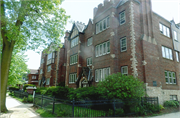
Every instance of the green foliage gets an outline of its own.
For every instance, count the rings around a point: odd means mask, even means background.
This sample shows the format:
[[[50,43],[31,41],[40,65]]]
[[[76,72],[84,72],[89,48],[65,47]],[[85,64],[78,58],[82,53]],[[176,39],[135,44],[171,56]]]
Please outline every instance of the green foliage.
[[[41,108],[37,109],[36,112],[40,114],[41,117],[55,117],[55,115],[51,114],[53,113],[48,112],[45,110]]]
[[[160,110],[164,110],[165,108],[164,109],[163,105],[159,105]]]
[[[9,87],[9,90],[12,91],[18,91],[19,89],[20,88],[16,86],[13,86]]]
[[[23,103],[27,103],[28,101],[27,97],[24,97],[22,101]]]
[[[105,95],[110,99],[114,98],[127,99],[141,97],[145,94],[144,86],[143,82],[141,82],[138,78],[134,78],[134,77],[130,75],[128,76],[123,75],[120,73],[116,73],[118,74],[113,74],[105,78],[105,80],[98,83],[97,88],[98,86],[98,91]]]
[[[65,87],[65,81],[63,82],[58,83],[57,87],[58,86],[62,86]]]
[[[26,87],[37,87],[35,85],[31,84],[25,84],[23,87],[24,92],[26,89]]]
[[[29,95],[27,100],[29,104],[30,103],[33,103],[33,96],[31,95]]]
[[[99,93],[98,88],[93,86],[91,87],[87,87],[75,89],[71,89],[71,91],[69,93],[69,99],[72,100],[72,99],[79,100],[87,99],[94,100],[102,99],[103,98],[103,94],[101,93]]]
[[[171,100],[169,101],[165,101],[164,104],[165,107],[179,107],[179,102],[177,101]]]

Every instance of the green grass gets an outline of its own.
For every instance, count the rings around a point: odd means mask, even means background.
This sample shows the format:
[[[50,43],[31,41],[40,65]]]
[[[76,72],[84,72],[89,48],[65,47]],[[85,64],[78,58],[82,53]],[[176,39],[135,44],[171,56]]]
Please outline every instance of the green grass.
[[[35,111],[41,115],[39,116],[46,117],[56,117],[56,116],[49,112],[48,112],[45,110],[41,108],[40,108]]]

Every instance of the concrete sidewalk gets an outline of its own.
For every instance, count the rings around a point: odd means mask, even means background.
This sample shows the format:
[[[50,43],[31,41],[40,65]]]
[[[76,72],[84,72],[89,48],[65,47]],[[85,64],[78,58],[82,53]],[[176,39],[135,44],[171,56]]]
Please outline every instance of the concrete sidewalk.
[[[180,118],[180,112],[174,112],[176,113],[171,113],[158,116],[150,117],[148,118]]]
[[[9,96],[7,96],[6,99],[6,106],[8,110],[8,113],[2,113],[0,114],[0,118],[41,118],[31,107],[34,105],[32,104],[24,104],[17,100]]]

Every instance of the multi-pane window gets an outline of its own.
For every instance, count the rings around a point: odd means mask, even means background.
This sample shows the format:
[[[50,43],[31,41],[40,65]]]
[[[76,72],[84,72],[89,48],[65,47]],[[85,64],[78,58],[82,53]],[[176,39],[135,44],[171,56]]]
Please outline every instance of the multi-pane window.
[[[96,45],[95,50],[96,57],[97,57],[111,53],[110,52],[110,42],[109,41]]]
[[[36,76],[34,75],[33,74],[32,79],[36,79]]]
[[[92,37],[88,39],[87,42],[87,46],[93,45],[92,44]]]
[[[170,100],[174,100],[177,101],[177,95],[170,95]]]
[[[110,67],[106,68],[98,69],[95,70],[95,80],[96,82],[103,81],[109,74],[110,76]]]
[[[169,27],[166,26],[160,23],[159,24],[160,32],[165,35],[165,36],[170,37],[170,32]]]
[[[44,59],[41,59],[41,64],[45,63],[44,62]]]
[[[122,66],[121,69],[121,73],[124,75],[128,75],[128,66]]]
[[[126,37],[122,38],[120,40],[120,46],[121,52],[123,52],[127,50],[127,42]]]
[[[77,79],[77,73],[72,73],[74,74],[70,74],[69,77],[69,83],[75,83],[75,82]]]
[[[178,63],[179,61],[179,54],[180,53],[176,52],[176,59]]]
[[[124,24],[126,21],[125,15],[125,11],[121,12],[119,15],[120,25]]]
[[[174,32],[174,40],[178,40],[177,36],[177,32],[175,30]]]
[[[55,53],[56,52],[51,52],[53,53],[48,54],[47,59],[47,65],[52,64],[50,63],[54,63]]]
[[[70,57],[70,65],[76,64],[78,61],[78,55],[76,54],[71,56]]]
[[[75,37],[75,38],[71,40],[71,48],[76,46],[77,44],[78,46],[79,37]]]
[[[163,57],[168,59],[173,60],[172,49],[162,46],[162,55]]]
[[[51,65],[47,66],[47,72],[50,72],[51,70]]]
[[[40,74],[44,73],[43,72],[43,69],[40,69]]]
[[[167,71],[165,71],[165,74],[166,84],[176,84],[176,77],[175,72]]]
[[[46,81],[46,85],[49,85],[50,83],[50,78],[47,78]]]
[[[102,20],[97,23],[96,24],[96,34],[98,34],[98,33],[103,31],[109,27],[109,16],[107,17],[106,18]]]
[[[92,64],[92,57],[88,58],[87,59],[87,66],[91,66]]]

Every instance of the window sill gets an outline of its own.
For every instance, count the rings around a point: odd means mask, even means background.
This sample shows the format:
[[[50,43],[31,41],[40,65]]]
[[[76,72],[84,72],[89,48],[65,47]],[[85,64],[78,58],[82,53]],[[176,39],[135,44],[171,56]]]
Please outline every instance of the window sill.
[[[99,57],[104,56],[110,54],[110,52],[108,52],[108,53],[97,56],[95,57]]]
[[[160,32],[160,34],[166,37],[167,38],[171,39],[171,37],[169,37]]]
[[[77,65],[77,63],[73,64],[70,64],[70,66]]]
[[[175,61],[164,57],[161,58],[172,61]]]
[[[108,26],[107,28],[95,34],[97,35],[110,28]]]

